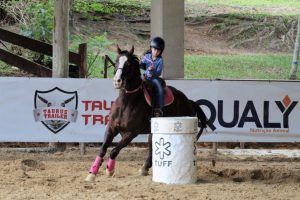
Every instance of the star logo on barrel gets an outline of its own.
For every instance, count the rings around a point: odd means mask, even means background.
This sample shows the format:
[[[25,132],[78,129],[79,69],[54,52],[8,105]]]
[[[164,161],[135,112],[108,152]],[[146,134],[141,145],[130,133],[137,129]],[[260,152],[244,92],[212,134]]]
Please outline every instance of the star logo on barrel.
[[[178,121],[175,123],[174,124],[174,130],[175,132],[179,132],[182,131],[182,122]]]
[[[152,126],[153,130],[151,130],[156,132],[159,131],[159,126],[158,122],[154,122],[153,127]]]
[[[155,148],[156,146],[155,153],[157,155],[159,155],[159,157],[161,160],[164,159],[165,156],[167,156],[171,155],[171,151],[169,149],[171,145],[171,143],[169,142],[165,142],[164,139],[165,138],[161,138],[160,137],[159,142],[155,142]]]

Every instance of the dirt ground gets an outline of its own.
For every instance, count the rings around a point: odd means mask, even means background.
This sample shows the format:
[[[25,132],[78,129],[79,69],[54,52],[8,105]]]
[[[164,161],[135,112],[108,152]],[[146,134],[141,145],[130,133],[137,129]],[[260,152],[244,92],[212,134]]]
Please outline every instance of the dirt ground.
[[[80,155],[78,147],[69,147],[66,152],[48,153],[25,153],[0,147],[0,199],[28,200],[33,199],[93,199],[120,200],[124,199],[167,200],[202,199],[211,200],[220,199],[224,200],[243,199],[249,199],[296,200],[300,199],[300,159],[275,156],[233,156],[217,154],[211,154],[207,148],[199,148],[197,156],[198,181],[194,184],[184,185],[169,185],[152,181],[152,174],[146,177],[138,175],[138,171],[142,165],[147,154],[147,148],[130,146],[124,149],[117,159],[116,170],[114,177],[107,177],[105,173],[105,162],[101,168],[95,182],[89,183],[84,181],[89,169],[97,154],[98,148],[87,148],[87,155]],[[110,39],[114,40],[123,47],[129,48],[135,44],[137,54],[139,55],[148,48],[148,40],[150,36],[150,23],[130,23],[125,20],[105,21],[95,21],[77,20],[76,25],[80,33],[93,33],[98,34],[108,30]],[[230,49],[224,38],[216,37],[209,34],[210,25],[194,26],[185,25],[185,54],[234,54],[269,53],[261,52],[257,49]],[[208,13],[212,15],[246,9],[254,12],[256,8],[244,7],[232,7],[228,8],[222,7],[213,8],[201,5],[200,13],[195,13],[196,8],[188,10],[190,16]],[[272,8],[269,12],[276,12],[283,8]],[[216,159],[216,165],[212,167],[212,159]]]
[[[271,15],[276,15],[279,13],[285,13],[296,14],[300,12],[299,8],[275,7],[258,7],[236,6],[210,6],[204,3],[185,3],[185,14],[184,37],[184,44],[185,54],[204,55],[235,55],[280,53],[281,52],[288,53],[285,51],[279,51],[266,47],[262,48],[257,46],[249,46],[236,48],[232,48],[230,43],[229,43],[227,34],[216,34],[210,31],[217,22],[211,22],[197,25],[193,25],[193,20],[200,16],[204,16],[208,17],[213,16],[222,15],[230,13],[267,13]],[[75,13],[74,18],[74,25],[77,31],[73,34],[96,35],[106,32],[108,33],[108,38],[118,44],[123,48],[129,49],[133,44],[135,47],[135,51],[138,56],[141,56],[145,50],[149,49],[150,29],[150,12],[144,10],[140,12],[140,16],[100,16],[104,20],[95,21],[82,19],[80,13]],[[114,45],[110,50],[115,50]],[[289,53],[293,52],[291,48],[288,52]]]
[[[107,21],[89,21],[77,19],[76,22],[76,27],[80,33],[86,32],[90,34],[92,33],[97,34],[107,31],[109,32],[108,37],[110,40],[119,45],[123,49],[130,49],[132,45],[134,45],[136,54],[140,56],[149,48],[150,28],[150,23],[131,23],[124,21],[115,20]],[[203,55],[208,54],[220,54],[224,55],[228,54],[233,55],[247,54],[251,54],[258,51],[256,48],[255,51],[251,49],[236,49],[230,48],[225,39],[221,37],[216,37],[210,34],[209,31],[212,25],[212,24],[197,26],[184,25],[184,44],[185,54]],[[115,51],[115,46],[112,46],[110,50]]]
[[[81,156],[77,147],[69,147],[66,152],[46,153],[28,153],[12,151],[4,148],[0,150],[0,199],[12,199],[16,200],[39,199],[121,199],[161,199],[165,200],[186,199],[223,199],[266,199],[279,200],[286,199],[293,200],[299,199],[300,193],[300,159],[296,158],[288,158],[275,156],[269,157],[241,156],[215,155],[210,153],[210,150],[202,148],[198,149],[197,158],[198,181],[194,184],[182,185],[170,185],[152,181],[152,174],[146,177],[138,175],[138,170],[142,165],[148,149],[140,147],[127,147],[122,151],[117,160],[115,176],[111,177],[107,177],[105,173],[105,163],[101,168],[95,182],[91,183],[84,181],[90,167],[96,155],[98,148],[87,148],[87,155]],[[212,167],[212,161],[213,157],[216,161],[216,165]]]

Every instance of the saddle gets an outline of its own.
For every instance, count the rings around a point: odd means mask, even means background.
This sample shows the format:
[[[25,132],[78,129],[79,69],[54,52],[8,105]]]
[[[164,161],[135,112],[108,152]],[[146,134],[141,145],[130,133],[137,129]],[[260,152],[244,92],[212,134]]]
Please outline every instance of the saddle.
[[[156,107],[156,94],[154,89],[152,85],[146,80],[144,80],[143,83],[143,90],[145,99],[149,106]],[[160,81],[164,91],[164,106],[167,106],[173,103],[174,101],[174,96],[172,90],[168,87],[163,79],[159,78],[159,82]],[[153,96],[154,98],[154,99],[152,98]]]

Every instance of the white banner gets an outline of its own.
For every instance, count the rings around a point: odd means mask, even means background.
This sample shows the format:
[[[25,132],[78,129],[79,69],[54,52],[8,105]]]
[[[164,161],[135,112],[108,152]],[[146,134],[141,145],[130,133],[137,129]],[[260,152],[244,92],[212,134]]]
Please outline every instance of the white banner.
[[[105,127],[109,119],[108,115],[112,104],[118,93],[113,87],[111,79],[75,79],[53,78],[23,78],[1,77],[0,82],[0,141],[6,142],[103,142]],[[199,141],[212,142],[300,142],[300,107],[299,103],[300,95],[300,82],[292,81],[288,82],[280,81],[273,82],[267,81],[221,81],[199,80],[168,80],[167,84],[173,86],[182,91],[191,99],[197,102],[205,112],[209,120],[209,126],[204,132]],[[147,142],[147,135],[140,135],[133,141],[138,142]]]

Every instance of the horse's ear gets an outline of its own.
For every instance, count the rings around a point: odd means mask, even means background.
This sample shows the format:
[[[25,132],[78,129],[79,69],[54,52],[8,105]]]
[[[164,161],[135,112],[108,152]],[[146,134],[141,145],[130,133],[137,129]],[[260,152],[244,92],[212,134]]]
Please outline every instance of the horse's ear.
[[[135,53],[134,52],[134,46],[132,46],[131,50],[128,52],[131,54]]]
[[[120,54],[121,54],[121,50],[118,44],[117,45],[117,53]]]

